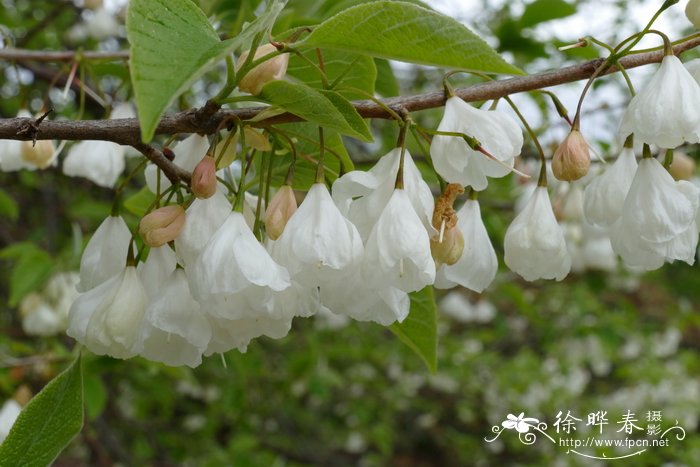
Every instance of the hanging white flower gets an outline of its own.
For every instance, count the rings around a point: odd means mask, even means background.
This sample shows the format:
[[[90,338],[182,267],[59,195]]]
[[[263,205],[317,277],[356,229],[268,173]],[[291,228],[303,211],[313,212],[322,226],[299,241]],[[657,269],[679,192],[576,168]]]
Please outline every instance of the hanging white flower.
[[[438,131],[463,133],[477,139],[483,148],[504,164],[503,165],[474,150],[460,137],[437,135],[433,138],[430,151],[434,168],[446,181],[472,187],[478,191],[484,190],[488,184],[487,177],[501,178],[511,171],[508,167],[513,167],[515,157],[520,154],[523,143],[522,131],[517,123],[509,116],[501,112],[478,109],[468,104],[458,97],[454,96],[446,100],[444,116],[438,127]]]
[[[395,189],[373,229],[366,244],[363,268],[364,279],[375,288],[394,287],[405,292],[418,291],[435,281],[435,265],[431,254],[429,236],[421,221],[413,208],[407,193],[401,189]]]
[[[263,335],[274,339],[279,339],[285,337],[291,328],[292,316],[283,316],[277,317],[260,314],[254,317],[231,319],[227,319],[217,316],[208,315],[212,331],[212,337],[203,356],[209,356],[215,353],[223,353],[235,348],[242,352],[246,352],[249,341]]]
[[[464,238],[464,249],[459,260],[454,265],[442,265],[436,272],[435,287],[442,289],[452,288],[458,284],[462,286],[480,293],[491,284],[498,270],[498,263],[496,254],[483,222],[478,201],[470,199],[457,211],[458,222],[457,226],[461,231]]]
[[[288,270],[292,278],[304,286],[320,287],[323,296],[325,286],[330,283],[342,281],[349,273],[350,268],[359,264],[363,253],[363,243],[355,226],[343,216],[334,203],[325,185],[317,182],[310,189],[298,209],[290,218],[282,234],[274,244],[273,257]]]
[[[36,166],[27,162],[23,159],[21,154],[23,141],[9,140],[0,140],[0,171],[9,172],[25,169],[32,170],[36,170]]]
[[[62,170],[65,175],[83,177],[88,179],[100,186],[110,188],[114,186],[118,178],[125,168],[125,147],[109,141],[86,141],[79,142],[72,147],[63,162]]]
[[[623,148],[619,156],[611,166],[587,185],[584,192],[584,215],[587,221],[595,225],[610,226],[619,218],[623,211],[624,202],[637,169],[637,162],[632,148]]]
[[[173,271],[159,289],[157,297],[148,307],[145,313],[140,337],[143,347],[140,353],[143,357],[172,366],[186,365],[193,368],[200,364],[202,355],[207,348],[211,339],[212,332],[210,323],[191,294],[184,270],[178,269]]]
[[[185,212],[185,221],[184,226],[175,240],[175,247],[177,255],[185,266],[192,264],[210,239],[224,222],[231,211],[231,204],[223,193],[217,191],[212,197],[205,199],[195,199]]]
[[[695,143],[700,141],[700,86],[675,55],[667,55],[663,59],[659,68],[645,87],[633,97],[623,117],[619,134],[623,139],[633,133],[637,142],[650,144],[665,148],[674,148],[686,142]]]
[[[697,190],[692,184],[676,182],[657,160],[653,158],[644,158],[640,162],[624,203],[621,220],[627,230],[635,232],[644,240],[655,242],[662,242],[670,240],[687,230],[690,224],[694,223],[695,213],[697,206]],[[688,193],[678,187],[688,187]]]
[[[124,220],[119,216],[109,216],[102,223],[95,232],[86,247],[81,258],[80,269],[80,282],[77,286],[78,292],[85,292],[118,274],[123,270],[126,260],[131,234]]]
[[[148,301],[148,297],[134,265],[123,268],[120,273],[78,297],[71,307],[67,334],[88,347],[93,353],[125,359],[136,355],[141,351],[140,332],[143,318]]]
[[[284,290],[290,286],[289,274],[286,269],[275,262],[253,234],[241,213],[235,211],[230,213],[226,220],[211,238],[188,272],[188,277],[193,295],[199,301],[211,307],[210,312],[227,319],[232,319],[255,316],[260,311],[271,313],[272,293]]]
[[[611,235],[613,249],[618,253],[629,268],[643,270],[652,270],[661,267],[665,261],[681,260],[693,265],[698,241],[698,227],[696,221],[696,216],[700,200],[700,190],[688,181],[675,181],[655,158],[644,158],[640,163],[625,201],[621,217],[612,228]]]
[[[384,326],[388,326],[396,322],[401,322],[408,316],[410,308],[410,299],[407,293],[395,287],[389,286],[377,287],[365,279],[361,269],[357,269],[357,273],[343,284],[337,284],[333,293],[326,298],[324,303],[332,313],[339,315],[346,316],[358,321],[372,321]]]
[[[365,242],[393,193],[400,163],[401,148],[395,148],[384,156],[368,171],[352,171],[342,176],[334,182],[332,191],[334,200],[341,212],[356,226]],[[405,149],[403,174],[404,188],[413,207],[430,236],[436,232],[432,225],[432,218],[434,206],[434,200],[430,188],[424,180],[409,152]]]
[[[160,294],[160,290],[174,271],[176,270],[177,261],[175,253],[167,244],[163,246],[151,248],[145,262],[139,264],[137,268],[146,292],[151,300],[155,300]]]
[[[540,278],[562,280],[569,272],[571,268],[571,258],[568,252],[562,229],[558,224],[554,215],[547,188],[538,186],[525,207],[516,217],[506,231],[504,242],[505,255],[504,260],[507,266],[526,280],[533,281]]]

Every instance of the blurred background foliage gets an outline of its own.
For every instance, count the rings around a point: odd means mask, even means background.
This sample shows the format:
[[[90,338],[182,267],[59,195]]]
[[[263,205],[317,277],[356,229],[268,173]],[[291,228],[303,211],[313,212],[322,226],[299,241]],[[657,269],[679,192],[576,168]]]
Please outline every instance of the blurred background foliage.
[[[678,422],[688,433],[683,441],[671,441],[671,447],[651,449],[634,460],[635,465],[696,465],[700,458],[699,413],[700,276],[696,267],[678,263],[638,277],[620,269],[613,272],[587,271],[571,275],[562,282],[524,282],[504,268],[484,295],[457,290],[439,294],[439,369],[434,375],[387,330],[379,326],[323,317],[296,320],[290,336],[278,341],[263,338],[253,341],[245,354],[230,352],[221,359],[209,357],[199,369],[171,368],[139,359],[121,361],[84,354],[87,419],[83,431],[57,461],[55,465],[392,465],[396,466],[509,465],[596,465],[594,460],[576,457],[542,439],[529,447],[508,431],[492,444],[484,441],[509,413],[539,418],[551,424],[558,411],[570,411],[583,420],[588,413],[607,409],[611,425],[606,433],[615,436],[616,422],[629,409],[641,420],[648,411],[662,410],[664,428]],[[0,401],[36,392],[72,360],[74,342],[64,335],[37,338],[24,333],[18,304],[29,292],[41,290],[54,272],[77,270],[83,244],[110,210],[115,193],[78,178],[64,177],[56,167],[44,171],[0,173]],[[473,2],[473,17],[461,18],[515,64],[529,72],[562,66],[598,56],[592,47],[559,53],[555,46],[577,40],[557,32],[557,22],[578,18],[583,36],[588,25],[613,43],[648,20],[637,13],[651,2],[625,1],[520,0],[511,2]],[[131,92],[125,61],[81,62],[77,76],[95,93],[85,93],[77,83],[63,94],[71,63],[0,62],[0,117],[13,117],[21,107],[36,113],[53,106],[56,118],[107,118],[109,103],[129,100]],[[126,50],[122,7],[104,1],[118,27],[105,36],[94,25],[94,2],[57,0],[0,0],[0,29],[4,44],[37,50]],[[439,89],[443,71],[376,60],[375,91],[383,97]],[[518,189],[514,176],[493,181],[479,200],[499,258]],[[259,0],[200,0],[199,4],[224,36],[233,36],[254,16]],[[294,0],[284,12],[274,30],[279,33],[301,25],[312,25],[360,0]],[[346,140],[346,146],[357,166],[365,168],[394,145],[398,128],[388,121],[374,121],[375,144]],[[517,96],[542,134],[548,132],[556,115],[540,94]],[[176,103],[181,110],[200,105],[221,86],[220,69],[201,80]],[[429,181],[435,182],[425,158],[426,146],[410,139],[409,148]],[[413,115],[423,126],[435,128],[442,113],[439,109]],[[677,37],[688,27],[678,6],[669,14],[676,29],[668,32]],[[584,14],[599,6],[619,13],[593,24]],[[140,191],[144,180],[136,177],[119,197],[128,203]],[[591,104],[593,125],[606,125],[608,109]],[[422,4],[450,13],[456,2],[426,2]],[[620,89],[619,78],[605,78],[600,85]],[[598,142],[603,154],[611,141],[602,133]],[[455,78],[456,86],[476,83],[476,78]],[[534,157],[532,146],[526,143],[524,159]],[[131,227],[139,220],[123,208]],[[607,449],[607,456],[629,452]],[[140,162],[132,157],[127,172]]]

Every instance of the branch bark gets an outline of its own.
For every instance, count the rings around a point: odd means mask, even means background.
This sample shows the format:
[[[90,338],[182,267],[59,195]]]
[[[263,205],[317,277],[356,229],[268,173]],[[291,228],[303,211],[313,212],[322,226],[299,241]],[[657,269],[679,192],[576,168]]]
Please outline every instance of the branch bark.
[[[137,119],[96,120],[73,121],[63,120],[42,122],[35,135],[29,134],[26,129],[32,120],[27,118],[0,119],[0,139],[32,140],[33,135],[38,139],[82,140],[104,140],[135,147],[160,166],[171,177],[187,180],[189,175],[170,162],[151,146],[143,144],[140,138],[140,128]],[[456,95],[468,102],[494,99],[517,93],[535,90],[589,78],[604,59],[598,59],[556,70],[532,75],[482,83],[465,88],[456,89]],[[267,107],[239,109],[215,109],[210,105],[204,109],[194,109],[164,116],[157,127],[156,134],[196,133],[203,134],[214,134],[225,121],[238,119],[245,120],[253,118]],[[396,110],[417,111],[444,106],[446,95],[441,91],[416,95],[390,98],[382,101],[386,106]],[[627,69],[662,61],[663,50],[629,55],[620,60],[620,65]],[[389,119],[393,117],[380,105],[370,100],[352,102],[361,117]],[[293,114],[285,113],[257,123],[258,126],[302,120]],[[676,55],[700,45],[700,38],[694,38],[674,46]],[[604,74],[610,74],[620,71],[615,67],[611,67]],[[66,52],[55,52],[59,58]],[[48,52],[41,52],[45,57]]]

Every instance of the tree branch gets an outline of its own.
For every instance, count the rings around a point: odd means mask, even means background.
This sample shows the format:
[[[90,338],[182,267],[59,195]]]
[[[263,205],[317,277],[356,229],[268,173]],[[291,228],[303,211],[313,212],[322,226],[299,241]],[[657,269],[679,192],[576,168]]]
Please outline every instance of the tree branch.
[[[26,131],[33,119],[24,118],[0,119],[0,139],[30,140],[34,138],[39,139],[84,140],[104,140],[135,147],[160,167],[170,179],[188,180],[190,175],[167,160],[160,151],[142,143],[137,119],[94,120],[76,121],[63,120],[42,122],[34,135]],[[532,75],[482,83],[455,91],[457,96],[469,102],[499,98],[512,94],[544,88],[589,78],[604,59],[598,59],[556,70]],[[204,108],[190,110],[164,116],[157,127],[156,134],[167,134],[186,133],[213,134],[228,120],[249,120],[267,107],[226,110],[218,108],[210,103]],[[404,109],[408,111],[417,111],[444,106],[445,96],[442,91],[392,98],[381,100],[385,105],[393,109]],[[663,50],[629,55],[619,60],[621,66],[627,69],[662,61]],[[392,116],[381,106],[370,100],[352,102],[356,109],[363,118],[379,118],[388,119]],[[286,113],[256,123],[261,126],[279,123],[301,121],[296,115]],[[679,54],[700,45],[700,38],[694,38],[674,46],[674,53]],[[55,53],[59,57],[70,52],[40,52],[45,57]],[[620,71],[615,67],[610,67],[604,74]]]

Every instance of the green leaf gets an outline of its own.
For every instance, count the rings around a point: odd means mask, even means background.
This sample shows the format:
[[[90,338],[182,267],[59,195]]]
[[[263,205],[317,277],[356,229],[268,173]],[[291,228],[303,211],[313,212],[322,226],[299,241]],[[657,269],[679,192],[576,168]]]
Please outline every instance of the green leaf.
[[[374,61],[368,56],[349,53],[341,50],[323,50],[324,70],[330,84],[342,76],[339,86],[357,88],[371,95],[374,95],[375,83],[377,76],[377,71]],[[323,85],[321,76],[318,69],[296,54],[292,54],[290,58],[287,75],[296,79],[314,88],[322,89]],[[366,95],[348,90],[339,90],[341,94],[350,99],[366,99]],[[315,64],[318,60],[316,50],[304,52],[305,56]]]
[[[575,5],[562,0],[536,0],[527,6],[519,22],[523,28],[528,28],[543,22],[570,16],[576,13],[577,9]]]
[[[377,77],[375,85],[376,86],[376,90],[382,97],[389,97],[398,96],[400,93],[399,85],[389,61],[384,59],[375,58],[374,60],[377,71]]]
[[[28,294],[36,290],[43,285],[50,275],[54,267],[54,263],[50,256],[43,250],[37,248],[28,250],[20,256],[13,269],[10,278],[10,294],[9,305],[12,307],[17,306],[22,299]]]
[[[50,464],[81,429],[83,422],[83,394],[81,361],[80,357],[63,372],[46,385],[44,389],[35,396],[20,414],[7,437],[0,447],[0,466],[45,466]]]
[[[319,91],[338,109],[343,116],[344,119],[354,131],[363,136],[362,140],[372,142],[373,138],[369,128],[365,120],[360,115],[350,101],[349,101],[338,92],[326,90]]]
[[[522,74],[519,69],[507,63],[485,42],[465,26],[454,19],[410,3],[390,1],[378,1],[349,8],[317,26],[309,36],[297,45],[302,46],[336,49],[383,58],[435,66],[495,73]]]
[[[149,207],[151,207],[156,198],[155,196],[148,187],[143,187],[142,189],[128,198],[123,202],[123,206],[125,209],[139,217],[143,217],[148,211]]]
[[[12,221],[17,221],[19,214],[19,209],[17,204],[15,200],[4,190],[0,189],[0,217],[5,217]]]
[[[392,324],[389,328],[400,340],[410,348],[421,358],[432,373],[437,372],[437,320],[436,305],[432,285],[410,295],[411,305],[409,316],[402,322]]]
[[[266,101],[319,126],[338,131],[339,133],[355,137],[364,141],[372,141],[372,137],[368,130],[364,131],[355,128],[346,118],[354,118],[347,111],[345,106],[342,111],[335,106],[336,100],[332,101],[323,93],[306,85],[293,83],[285,81],[271,81],[264,86],[259,96]]]
[[[205,15],[191,0],[132,0],[129,4],[127,15],[127,37],[131,45],[130,65],[131,75],[141,128],[141,137],[145,143],[152,139],[161,116],[176,97],[191,87],[194,82],[228,55],[248,44],[256,34],[269,30],[286,2],[282,0],[270,1],[265,12],[246,27],[239,36],[222,42]]]

